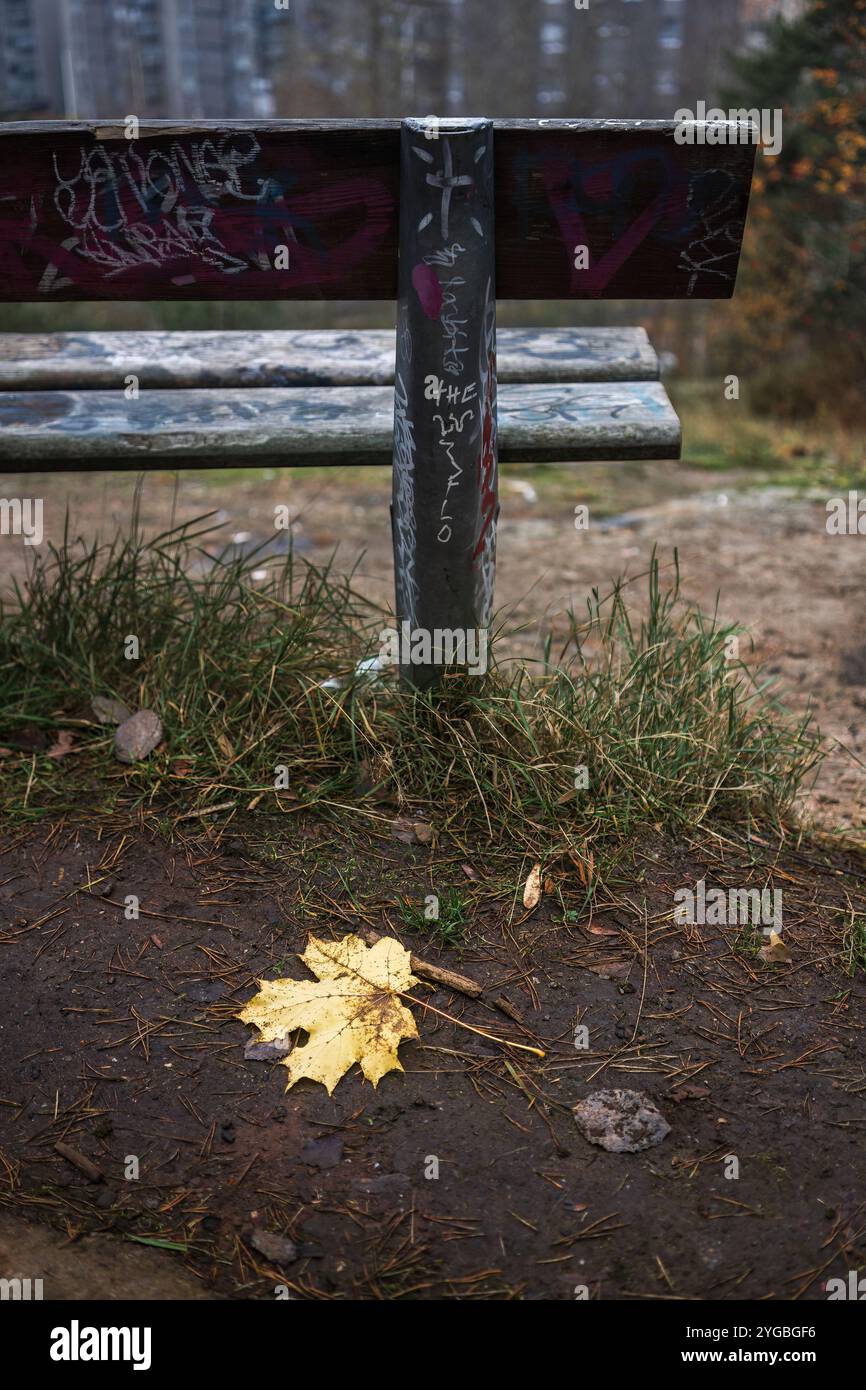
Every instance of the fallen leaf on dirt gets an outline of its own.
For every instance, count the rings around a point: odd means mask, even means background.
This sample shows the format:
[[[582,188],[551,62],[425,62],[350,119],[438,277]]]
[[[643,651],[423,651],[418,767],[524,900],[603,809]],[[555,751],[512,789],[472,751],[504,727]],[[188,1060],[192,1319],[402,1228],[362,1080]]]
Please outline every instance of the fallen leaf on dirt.
[[[629,973],[631,966],[630,962],[603,962],[586,965],[587,969],[603,978],[614,980],[619,979],[625,979]]]
[[[709,1088],[691,1083],[687,1083],[678,1087],[670,1092],[668,1098],[677,1104],[689,1099],[702,1099],[710,1096],[710,1092]]]
[[[74,738],[71,732],[67,730],[60,730],[56,741],[47,751],[46,756],[53,759],[58,759],[64,757],[73,750],[74,744]]]
[[[541,896],[541,863],[536,863],[530,872],[525,883],[523,898],[523,905],[528,910],[532,910],[537,906]]]
[[[259,1028],[263,1041],[271,1041],[302,1028],[310,1037],[281,1061],[290,1075],[287,1090],[304,1077],[321,1082],[330,1094],[354,1062],[358,1062],[365,1077],[375,1085],[389,1070],[403,1070],[397,1054],[400,1041],[418,1036],[415,1020],[397,995],[418,983],[410,969],[410,954],[396,939],[382,937],[370,949],[357,935],[349,935],[337,943],[311,937],[300,959],[317,978],[313,981],[278,980],[260,982],[260,991],[241,1011],[238,1018]]]
[[[427,823],[400,817],[394,820],[391,826],[392,836],[401,841],[408,844],[420,843],[425,844],[430,843],[433,837],[433,827]]]
[[[791,961],[792,957],[790,950],[783,941],[780,934],[771,930],[768,942],[759,950],[759,957],[766,963],[782,963]]]
[[[594,868],[594,855],[591,850],[585,863],[575,851],[569,851],[569,856],[573,863],[577,869],[581,881],[586,884],[592,880]]]
[[[473,881],[479,881],[479,876],[476,870],[471,865],[463,863],[461,868],[466,877]]]

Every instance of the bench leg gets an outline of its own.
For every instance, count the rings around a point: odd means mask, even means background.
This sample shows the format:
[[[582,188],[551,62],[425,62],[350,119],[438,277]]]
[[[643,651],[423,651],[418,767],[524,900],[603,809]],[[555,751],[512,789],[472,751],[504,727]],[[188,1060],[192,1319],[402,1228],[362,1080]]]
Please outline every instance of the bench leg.
[[[441,121],[410,119],[402,122],[398,315],[396,359],[392,514],[398,647],[402,678],[421,689],[436,682],[445,665],[458,664],[477,674],[486,669],[488,633],[492,612],[498,508],[496,398],[493,132],[490,120]]]

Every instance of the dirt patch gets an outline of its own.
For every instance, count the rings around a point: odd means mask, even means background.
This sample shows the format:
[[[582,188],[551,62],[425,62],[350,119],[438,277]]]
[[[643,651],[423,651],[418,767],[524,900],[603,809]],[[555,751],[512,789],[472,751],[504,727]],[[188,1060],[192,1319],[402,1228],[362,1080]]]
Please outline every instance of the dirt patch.
[[[138,1295],[273,1297],[280,1287],[299,1298],[571,1298],[584,1286],[591,1297],[824,1298],[823,1284],[866,1260],[862,1159],[866,1082],[861,1051],[866,1005],[862,972],[843,968],[850,924],[862,910],[862,863],[800,847],[719,838],[712,860],[688,845],[646,844],[626,893],[588,917],[574,866],[549,865],[550,892],[527,918],[487,847],[476,846],[474,882],[460,868],[471,848],[442,837],[435,846],[408,846],[383,835],[349,841],[342,829],[284,818],[253,838],[203,833],[179,843],[67,825],[5,843],[0,860],[0,1155],[0,1194],[8,1219],[38,1218],[123,1269],[133,1248]],[[422,996],[442,1012],[416,1008],[421,1041],[401,1047],[405,1074],[388,1074],[375,1091],[352,1071],[331,1097],[307,1081],[285,1094],[283,1068],[244,1060],[251,1032],[234,1017],[260,977],[304,974],[296,959],[309,931],[338,936],[362,924],[397,933],[414,951],[462,970],[507,999],[524,1023],[456,994],[425,989]],[[679,924],[672,919],[673,891],[700,878],[719,886],[781,887],[791,964],[767,966],[759,958],[760,928]],[[659,1146],[633,1154],[603,1152],[579,1136],[571,1107],[597,1089],[645,1091],[672,1128]],[[464,882],[469,929],[462,953],[444,952],[402,929],[400,901]],[[256,1231],[290,1238],[298,1258],[281,1266],[259,1252]],[[460,1027],[441,1012],[502,1038],[542,1047],[543,1061]],[[36,1277],[38,1260],[7,1226],[14,1262]],[[141,915],[126,916],[133,895]]]
[[[106,1235],[84,1236],[63,1234],[44,1225],[37,1225],[7,1211],[0,1213],[0,1279],[42,1280],[42,1298],[58,1301],[94,1300],[99,1301],[149,1299],[153,1300],[206,1299],[214,1296],[201,1281],[154,1250]]]

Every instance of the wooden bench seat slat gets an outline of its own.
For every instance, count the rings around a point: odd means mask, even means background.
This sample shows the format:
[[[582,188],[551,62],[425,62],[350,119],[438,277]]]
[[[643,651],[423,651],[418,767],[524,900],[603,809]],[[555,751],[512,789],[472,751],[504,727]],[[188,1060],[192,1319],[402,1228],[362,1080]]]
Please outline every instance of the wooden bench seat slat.
[[[71,332],[42,335],[9,333],[0,336],[0,390],[83,390],[120,388],[128,374],[136,375],[141,389],[208,387],[353,386],[394,384],[395,334],[393,330],[306,330],[302,331],[116,332]],[[607,328],[499,329],[497,337],[497,374],[500,382],[651,381],[659,376],[658,359],[642,327]]]
[[[137,400],[127,400],[123,392],[0,392],[0,466],[22,470],[70,470],[214,466],[390,464],[392,458],[394,393],[390,387],[332,387],[291,389],[144,391]],[[532,462],[679,457],[680,424],[661,383],[649,381],[622,383],[505,384],[498,400],[500,457],[504,461]]]

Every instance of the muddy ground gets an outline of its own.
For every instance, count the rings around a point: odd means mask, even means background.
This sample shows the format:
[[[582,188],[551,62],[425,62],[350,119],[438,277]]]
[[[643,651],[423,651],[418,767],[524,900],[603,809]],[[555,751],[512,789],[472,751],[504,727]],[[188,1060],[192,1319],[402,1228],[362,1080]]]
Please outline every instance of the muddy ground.
[[[0,861],[0,1277],[46,1275],[46,1297],[206,1297],[387,1298],[574,1298],[576,1288],[601,1299],[825,1298],[825,1280],[866,1264],[864,974],[847,968],[851,924],[864,909],[862,843],[866,736],[866,648],[861,627],[864,538],[827,536],[823,500],[748,488],[748,479],[659,464],[545,474],[505,472],[497,590],[514,651],[539,655],[544,624],[564,633],[566,608],[621,574],[641,575],[653,546],[679,549],[684,595],[743,623],[790,709],[801,714],[811,702],[833,750],[801,810],[824,833],[847,828],[849,849],[753,842],[747,855],[733,831],[707,847],[647,843],[639,857],[646,878],[610,888],[610,903],[591,919],[581,909],[582,887],[568,867],[553,866],[554,890],[526,920],[517,881],[504,885],[489,847],[458,845],[407,846],[393,840],[385,807],[379,834],[349,841],[343,827],[290,820],[182,832],[169,844],[130,826],[81,821],[2,835]],[[305,975],[296,958],[310,929],[327,937],[358,928],[359,923],[398,935],[422,957],[458,968],[507,1000],[520,1019],[448,991],[417,990],[431,1005],[499,1038],[542,1047],[545,1059],[505,1047],[416,1006],[421,1041],[402,1046],[405,1074],[386,1075],[376,1092],[353,1072],[332,1095],[306,1081],[286,1095],[283,1068],[243,1058],[252,1031],[234,1017],[260,976]],[[152,530],[217,507],[223,536],[272,540],[273,506],[289,503],[300,553],[359,567],[359,588],[388,603],[391,587],[387,476],[362,471],[287,475],[149,477],[142,492],[142,523]],[[790,963],[762,963],[757,939],[738,928],[676,926],[671,919],[673,889],[702,877],[723,887],[755,882],[783,888]],[[647,1091],[672,1126],[660,1146],[637,1154],[607,1154],[578,1135],[570,1107],[593,1090],[617,1085]],[[47,535],[59,539],[67,497],[78,531],[106,536],[128,521],[134,478],[74,476],[16,483],[16,495],[44,495]],[[469,928],[460,954],[407,933],[399,901],[435,888],[468,892]],[[281,1264],[260,1251],[262,1233],[290,1238],[297,1257]],[[23,574],[27,554],[19,539],[2,540],[7,572]],[[590,503],[589,530],[574,530],[574,505]],[[128,893],[142,900],[137,922],[123,916]],[[576,1025],[589,1027],[589,1051],[574,1048]]]
[[[582,893],[574,866],[552,866],[552,891],[531,916],[504,894],[492,862],[474,871],[469,933],[460,957],[406,932],[398,900],[460,881],[464,848],[398,844],[388,832],[348,846],[341,829],[291,821],[274,864],[273,841],[211,831],[177,844],[65,826],[41,844],[22,836],[0,856],[0,1032],[2,1201],[8,1215],[47,1222],[63,1237],[54,1259],[80,1243],[78,1295],[113,1297],[115,1283],[105,1237],[122,1251],[125,1289],[134,1253],[141,1253],[140,1297],[185,1296],[198,1286],[212,1296],[330,1298],[572,1298],[583,1287],[592,1298],[823,1298],[825,1281],[866,1259],[866,1206],[863,1181],[866,991],[840,960],[851,910],[863,911],[862,863],[785,846],[744,849],[722,841],[712,862],[659,841],[638,857],[650,913],[643,917],[634,888],[593,918],[574,909]],[[444,960],[506,999],[521,1020],[447,990],[415,989],[438,1013],[416,1005],[421,1040],[401,1046],[405,1074],[388,1074],[375,1091],[353,1071],[330,1097],[306,1080],[286,1095],[283,1067],[244,1059],[253,1031],[234,1017],[261,977],[305,976],[296,958],[310,929],[334,937],[364,925],[395,932],[426,961]],[[673,888],[703,876],[722,887],[767,875],[784,892],[789,963],[765,964],[741,927],[681,927],[670,920]],[[614,1086],[636,1088],[656,1100],[672,1130],[659,1146],[639,1153],[607,1153],[578,1134],[570,1108],[586,1094]],[[259,1251],[256,1232],[290,1238],[297,1258],[282,1263]],[[463,1029],[442,1012],[498,1038],[542,1047],[544,1060]],[[141,917],[127,922],[123,905],[130,892],[141,898]],[[155,1248],[172,1271],[151,1282]],[[61,1268],[47,1297],[70,1295]],[[589,1049],[574,1047],[578,1024],[589,1028]],[[7,1266],[15,1255],[5,1226]]]

